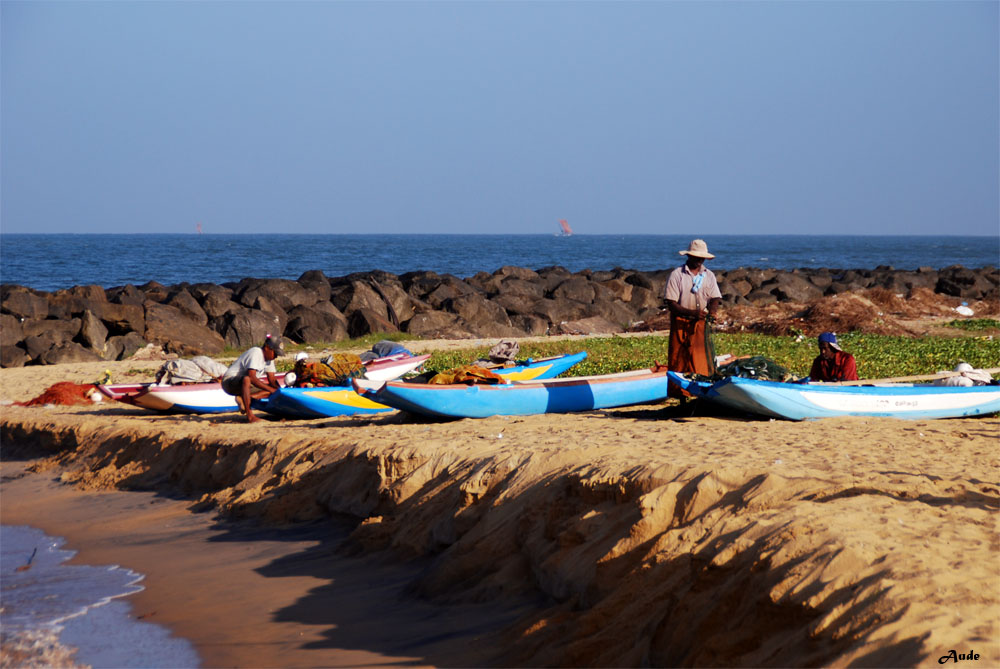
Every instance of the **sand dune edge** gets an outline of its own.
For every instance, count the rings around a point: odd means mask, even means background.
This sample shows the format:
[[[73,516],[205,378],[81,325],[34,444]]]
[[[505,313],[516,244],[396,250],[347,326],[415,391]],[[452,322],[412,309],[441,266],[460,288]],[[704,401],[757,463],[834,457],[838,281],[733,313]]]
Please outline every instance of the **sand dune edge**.
[[[12,447],[47,456],[35,468],[62,468],[64,482],[98,488],[168,489],[232,514],[288,524],[345,512],[361,520],[353,536],[359,551],[390,548],[406,555],[434,556],[433,565],[413,588],[441,603],[541,594],[549,604],[509,630],[509,653],[498,662],[510,665],[589,666],[684,665],[772,666],[932,664],[953,649],[999,663],[994,519],[1000,497],[996,480],[995,436],[1000,432],[999,419],[920,422],[848,419],[801,424],[713,419],[664,420],[662,406],[585,415],[422,423],[397,416],[259,425],[234,424],[231,417],[165,417],[109,407],[36,409],[5,406],[0,424],[6,458]]]

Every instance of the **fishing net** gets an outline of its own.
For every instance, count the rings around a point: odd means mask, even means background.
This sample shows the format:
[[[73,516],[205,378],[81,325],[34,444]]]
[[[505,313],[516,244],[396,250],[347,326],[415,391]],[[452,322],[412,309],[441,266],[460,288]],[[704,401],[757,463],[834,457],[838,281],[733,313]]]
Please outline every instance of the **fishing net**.
[[[90,404],[94,402],[92,398],[96,390],[96,386],[92,384],[80,384],[64,381],[52,385],[41,394],[26,402],[15,402],[19,406],[39,406],[48,404],[69,405]]]
[[[335,353],[318,362],[309,363],[302,360],[295,363],[296,386],[337,386],[344,385],[351,379],[363,376],[365,368],[359,355],[340,353]]]
[[[713,374],[708,376],[698,375],[694,377],[699,380],[714,382],[730,377],[736,377],[787,382],[797,380],[797,377],[792,374],[785,368],[774,361],[764,356],[752,356],[745,358],[740,358],[726,364],[719,366]]]
[[[485,368],[474,365],[467,365],[457,368],[440,372],[429,379],[426,383],[439,385],[460,384],[474,385],[479,384],[501,384],[506,382],[503,377],[492,372]]]

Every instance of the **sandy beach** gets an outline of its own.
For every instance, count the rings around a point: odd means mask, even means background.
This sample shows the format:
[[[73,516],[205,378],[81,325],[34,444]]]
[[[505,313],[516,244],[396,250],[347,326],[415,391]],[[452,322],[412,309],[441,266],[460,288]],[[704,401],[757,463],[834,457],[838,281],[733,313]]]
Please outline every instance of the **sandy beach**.
[[[3,523],[29,523],[68,539],[83,562],[116,562],[147,575],[145,591],[132,597],[136,610],[192,640],[208,666],[342,666],[406,664],[449,666],[930,666],[953,650],[981,656],[972,666],[1000,666],[1000,599],[997,530],[1000,418],[923,421],[851,418],[796,423],[698,414],[670,403],[580,414],[433,422],[400,415],[246,424],[238,415],[161,416],[119,404],[0,408],[3,443]],[[57,381],[93,382],[108,368],[117,382],[150,380],[158,361],[0,369],[0,400],[26,401]]]

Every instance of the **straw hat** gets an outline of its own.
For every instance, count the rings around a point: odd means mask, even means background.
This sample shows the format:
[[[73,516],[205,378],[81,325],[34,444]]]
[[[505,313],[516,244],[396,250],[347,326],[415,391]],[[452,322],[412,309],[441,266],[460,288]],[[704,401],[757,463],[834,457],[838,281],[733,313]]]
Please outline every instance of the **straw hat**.
[[[678,253],[681,255],[686,255],[708,259],[714,258],[715,256],[708,252],[707,245],[704,240],[698,239],[694,239],[690,244],[687,250],[683,250]]]

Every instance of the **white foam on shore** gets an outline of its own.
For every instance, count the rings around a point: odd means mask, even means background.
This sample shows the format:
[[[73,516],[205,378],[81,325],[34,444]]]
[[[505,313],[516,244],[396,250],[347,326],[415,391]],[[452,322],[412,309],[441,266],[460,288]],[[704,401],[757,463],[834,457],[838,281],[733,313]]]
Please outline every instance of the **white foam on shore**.
[[[2,525],[0,529],[0,593],[2,597],[0,624],[5,655],[15,651],[20,658],[17,666],[165,667],[193,667],[200,663],[190,642],[170,637],[170,631],[157,625],[134,620],[128,603],[114,600],[140,591],[142,575],[118,566],[64,565],[76,552],[61,548],[65,541],[31,527]]]

